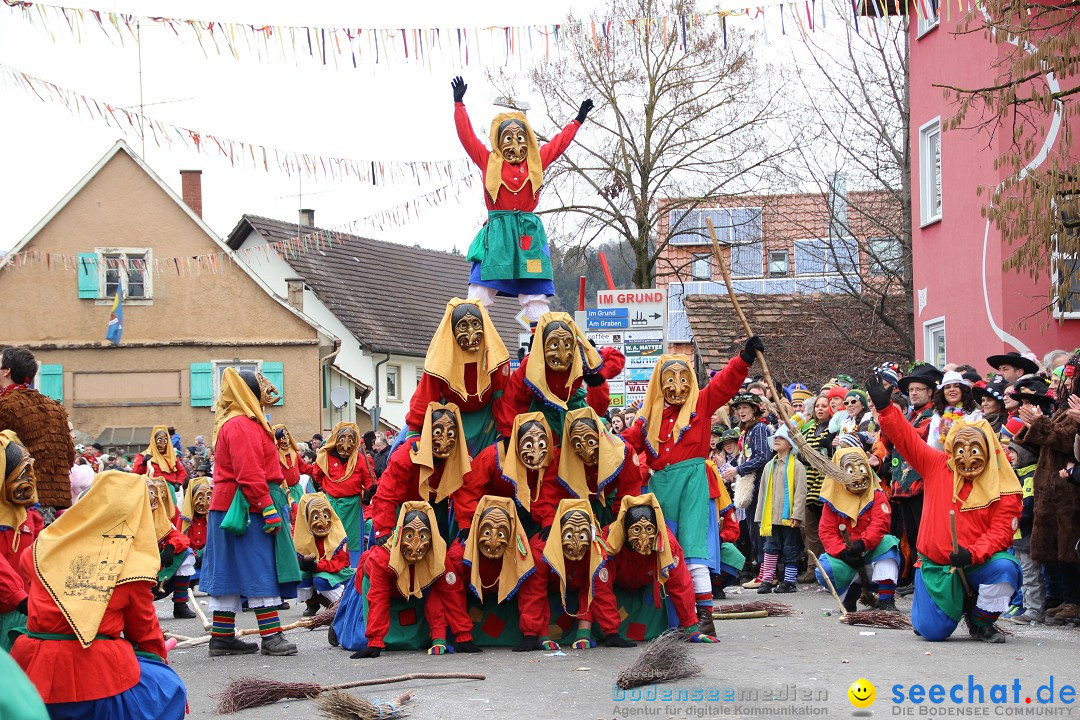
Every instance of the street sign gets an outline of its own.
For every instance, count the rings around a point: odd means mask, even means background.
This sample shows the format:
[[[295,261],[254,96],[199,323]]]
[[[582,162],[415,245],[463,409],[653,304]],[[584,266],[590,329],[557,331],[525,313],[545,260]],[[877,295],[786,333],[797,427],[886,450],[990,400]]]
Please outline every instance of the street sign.
[[[587,329],[592,330],[604,330],[621,329],[630,327],[629,309],[625,308],[595,308],[587,310]]]
[[[597,307],[586,311],[586,333],[599,347],[614,347],[624,354],[626,361],[623,373],[608,381],[612,408],[619,408],[642,400],[657,360],[667,350],[667,289],[631,289],[627,290],[601,290],[597,292]]]

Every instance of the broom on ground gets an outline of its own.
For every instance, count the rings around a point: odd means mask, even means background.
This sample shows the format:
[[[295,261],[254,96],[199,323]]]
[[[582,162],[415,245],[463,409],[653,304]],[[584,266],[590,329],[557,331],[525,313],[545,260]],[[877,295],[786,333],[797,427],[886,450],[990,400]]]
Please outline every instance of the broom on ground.
[[[483,680],[487,677],[482,674],[458,673],[412,673],[403,675],[365,680],[326,686],[315,683],[285,682],[262,678],[242,678],[233,680],[216,696],[218,700],[217,709],[218,714],[227,714],[251,708],[273,704],[280,700],[291,698],[296,699],[314,698],[325,692],[368,686],[403,682],[419,679],[456,679]]]
[[[409,716],[409,711],[403,707],[412,699],[412,691],[408,691],[391,702],[373,702],[363,698],[354,696],[342,690],[331,690],[316,697],[314,701],[321,715],[332,720],[392,720]]]
[[[711,617],[715,620],[731,620],[750,619],[765,618],[769,617],[769,613],[763,609],[758,611],[728,612],[713,612]]]
[[[312,630],[330,626],[334,620],[338,604],[336,602],[329,607],[322,610],[314,616],[301,619],[293,623],[282,626],[280,630],[284,632],[302,628]],[[177,644],[177,648],[188,648],[197,646],[207,643],[211,640],[212,635],[205,635],[186,640]],[[254,635],[260,632],[257,628],[235,630],[235,636],[240,637]]]
[[[749,602],[729,604],[724,604],[717,607],[713,617],[717,612],[726,613],[744,613],[765,611],[770,616],[790,616],[794,612],[792,607],[784,603],[775,601],[762,600]]]
[[[690,647],[683,632],[677,629],[670,629],[657,637],[647,645],[634,664],[619,673],[616,683],[621,689],[626,690],[631,688],[693,677],[701,673],[704,668],[692,659]]]
[[[900,629],[911,628],[910,620],[902,614],[877,610],[850,612],[845,609],[841,600],[828,574],[821,568],[821,573],[825,580],[827,586],[840,608],[841,614],[840,622],[851,625],[860,625],[888,629]],[[822,568],[816,555],[811,551],[807,550],[817,566]]]

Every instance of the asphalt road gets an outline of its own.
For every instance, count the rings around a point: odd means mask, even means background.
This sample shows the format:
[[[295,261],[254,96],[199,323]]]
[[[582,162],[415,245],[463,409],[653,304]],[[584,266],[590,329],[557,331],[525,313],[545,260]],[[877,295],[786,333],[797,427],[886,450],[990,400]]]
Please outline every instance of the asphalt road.
[[[716,605],[767,598],[790,604],[796,610],[793,616],[717,622],[721,644],[692,646],[692,653],[705,669],[697,678],[642,689],[643,696],[617,694],[613,681],[620,670],[636,661],[641,648],[565,651],[565,657],[539,652],[520,654],[501,648],[474,655],[429,656],[419,652],[386,652],[378,659],[352,661],[346,651],[328,646],[325,631],[294,630],[288,636],[299,645],[299,655],[281,658],[253,656],[209,658],[205,647],[174,651],[168,660],[188,685],[191,718],[215,716],[215,695],[230,678],[252,676],[325,684],[419,672],[482,672],[485,681],[419,681],[352,690],[356,694],[389,701],[408,689],[416,692],[409,706],[415,720],[454,718],[570,718],[581,720],[639,717],[692,718],[725,717],[987,717],[1080,716],[1080,708],[1061,702],[1063,686],[1080,686],[1080,629],[1005,625],[1013,635],[1002,646],[970,641],[962,624],[952,639],[941,643],[927,643],[908,630],[888,630],[842,625],[830,595],[802,585],[798,594],[761,596],[747,590]],[[290,700],[234,715],[239,720],[318,717],[313,702]],[[847,697],[848,686],[862,677],[876,685],[876,701],[866,710],[855,709]],[[196,620],[172,620],[170,604],[158,603],[163,628],[187,635],[199,634]],[[994,684],[1003,685],[1006,703],[992,703]],[[913,684],[922,684],[925,695],[912,702],[908,695]],[[282,614],[283,623],[298,619],[300,610],[295,606]],[[1052,675],[1054,704],[1039,704],[1046,696]],[[894,685],[903,685],[904,703],[895,703]],[[980,698],[968,685],[982,685],[983,703],[968,703]],[[241,619],[241,627],[255,627],[250,612]],[[906,613],[910,604],[903,598],[898,604]],[[949,700],[950,690],[963,704]]]

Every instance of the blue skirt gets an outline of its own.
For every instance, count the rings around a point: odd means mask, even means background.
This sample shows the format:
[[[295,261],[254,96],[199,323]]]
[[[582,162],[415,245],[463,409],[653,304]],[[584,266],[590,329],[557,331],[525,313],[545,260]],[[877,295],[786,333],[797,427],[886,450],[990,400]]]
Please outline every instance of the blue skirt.
[[[117,695],[90,701],[46,704],[51,720],[183,720],[185,716],[187,697],[186,687],[177,674],[163,662],[139,656],[138,660],[141,673],[139,682],[128,690]]]
[[[261,515],[252,513],[247,531],[242,535],[238,536],[220,529],[225,512],[210,510],[207,521],[207,541],[201,571],[200,585],[202,590],[212,596],[237,595],[248,597],[270,597],[279,596],[283,599],[296,598],[298,583],[278,583],[274,538],[262,531],[264,521]]]
[[[552,296],[556,293],[552,279],[500,279],[484,280],[481,276],[481,262],[473,262],[471,267],[469,283],[491,288],[496,290],[498,295],[514,297],[522,294],[535,295],[545,295]]]
[[[347,582],[345,586],[343,595],[340,599],[333,624],[333,628],[341,648],[354,652],[366,649],[368,645],[364,615],[363,599],[355,588],[355,582]]]

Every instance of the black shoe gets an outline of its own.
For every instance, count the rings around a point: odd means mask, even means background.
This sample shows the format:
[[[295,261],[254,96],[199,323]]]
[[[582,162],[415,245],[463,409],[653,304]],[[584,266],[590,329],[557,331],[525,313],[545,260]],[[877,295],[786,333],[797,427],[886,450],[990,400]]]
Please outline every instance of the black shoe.
[[[327,638],[330,645],[334,647],[339,647],[339,642],[336,633],[332,625],[328,630]]]
[[[259,650],[259,645],[255,643],[241,640],[234,635],[226,638],[212,637],[209,644],[209,656],[214,657],[230,655],[242,655],[253,654]]]
[[[776,587],[776,583],[772,582],[764,582],[758,587],[757,592],[759,594],[768,594],[772,593],[774,588]]]
[[[776,587],[774,591],[776,593],[784,594],[797,592],[797,586],[792,582],[785,581],[781,581]]]
[[[276,609],[280,611],[286,610],[290,610],[290,605],[288,601],[283,601]]]
[[[177,619],[195,619],[197,616],[195,612],[190,608],[187,602],[174,602],[173,617]]]
[[[994,625],[976,626],[972,623],[970,636],[983,642],[996,644],[1006,642],[1006,637]]]
[[[914,586],[912,582],[910,582],[902,585],[898,585],[895,589],[895,595],[903,597],[906,596],[910,596],[914,591]]]
[[[462,641],[454,643],[454,649],[460,653],[482,653],[483,649],[478,646],[472,641]]]
[[[715,635],[716,633],[714,621],[712,615],[712,607],[699,606],[696,608],[698,623],[698,630],[703,633],[709,635]]]
[[[725,589],[714,586],[712,596],[714,600],[726,599],[726,594]]]
[[[884,600],[879,598],[876,605],[877,609],[881,611],[896,613],[900,612],[896,607],[894,599],[888,599]]]
[[[318,601],[310,600],[305,602],[305,609],[301,617],[314,617],[320,610],[320,604]]]
[[[262,655],[279,656],[288,656],[297,654],[298,651],[296,645],[286,640],[283,633],[280,631],[262,639],[260,651]]]
[[[857,603],[859,596],[858,586],[850,586],[847,593],[843,600],[843,607],[848,612],[853,612],[857,610]]]

